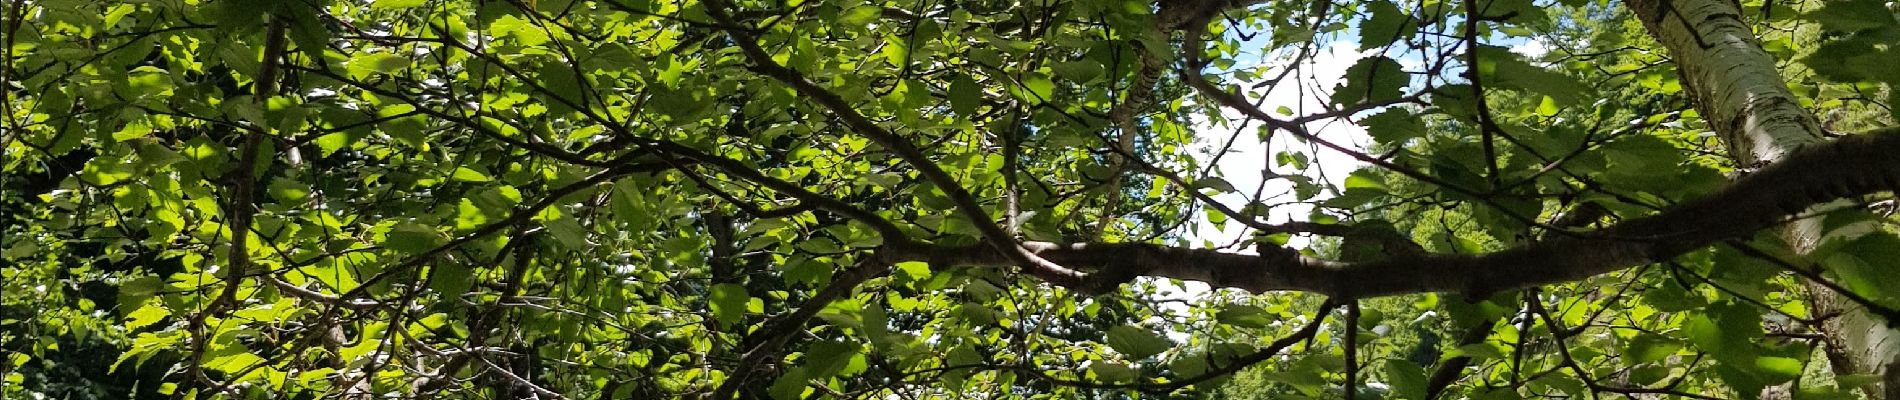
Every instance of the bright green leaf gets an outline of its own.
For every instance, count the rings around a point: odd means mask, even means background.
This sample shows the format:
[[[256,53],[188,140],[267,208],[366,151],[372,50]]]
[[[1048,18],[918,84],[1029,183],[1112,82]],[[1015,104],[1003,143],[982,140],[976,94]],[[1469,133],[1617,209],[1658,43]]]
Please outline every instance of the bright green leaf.
[[[750,298],[743,286],[727,283],[712,286],[707,299],[708,305],[716,320],[723,326],[728,326],[738,322],[745,312],[746,304]]]
[[[452,173],[451,178],[458,181],[471,182],[487,182],[493,180],[486,173],[467,167],[457,167]]]
[[[1165,338],[1147,329],[1131,325],[1122,325],[1109,329],[1107,336],[1107,342],[1110,347],[1132,359],[1141,359],[1161,353],[1172,347],[1172,343]]]
[[[395,9],[419,7],[426,4],[426,0],[376,0],[369,4],[371,9]]]

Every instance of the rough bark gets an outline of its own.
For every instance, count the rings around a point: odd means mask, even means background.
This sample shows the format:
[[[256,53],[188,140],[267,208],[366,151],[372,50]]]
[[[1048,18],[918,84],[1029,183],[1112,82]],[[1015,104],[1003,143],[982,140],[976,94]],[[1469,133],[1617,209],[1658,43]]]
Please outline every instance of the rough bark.
[[[1628,4],[1655,38],[1669,49],[1686,88],[1696,97],[1696,105],[1736,161],[1744,166],[1757,166],[1777,162],[1806,147],[1824,142],[1814,114],[1801,108],[1777,70],[1774,58],[1765,52],[1734,2],[1723,0],[1689,0],[1685,1],[1629,0]],[[1827,320],[1822,329],[1826,345],[1845,354],[1845,363],[1831,363],[1836,374],[1898,372],[1888,366],[1895,354],[1894,332],[1869,313],[1824,287],[1811,283],[1807,286],[1813,315],[1841,315]],[[1779,233],[1798,255],[1812,251],[1823,232],[1818,220],[1803,220],[1785,226]],[[1892,391],[1900,387],[1891,373],[1885,378],[1886,398],[1900,398]],[[1869,396],[1884,397],[1879,391],[1869,389]]]

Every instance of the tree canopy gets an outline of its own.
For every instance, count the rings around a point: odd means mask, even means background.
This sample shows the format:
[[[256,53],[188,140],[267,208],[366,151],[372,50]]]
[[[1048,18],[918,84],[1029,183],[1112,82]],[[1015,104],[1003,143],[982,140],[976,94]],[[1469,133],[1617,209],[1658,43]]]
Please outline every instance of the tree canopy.
[[[1886,1],[1266,0],[296,0],[6,1],[0,18],[0,324],[0,398],[602,398],[1598,398],[1900,398],[1892,322],[1900,312],[1900,235],[1894,234],[1899,155],[1900,7]]]

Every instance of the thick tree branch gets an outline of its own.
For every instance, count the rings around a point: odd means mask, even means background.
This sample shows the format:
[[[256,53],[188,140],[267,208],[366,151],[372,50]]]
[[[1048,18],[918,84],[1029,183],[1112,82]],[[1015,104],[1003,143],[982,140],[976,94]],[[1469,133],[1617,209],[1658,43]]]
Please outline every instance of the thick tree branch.
[[[1462,292],[1478,296],[1505,290],[1578,280],[1604,273],[1668,259],[1727,239],[1738,238],[1781,223],[1811,206],[1842,198],[1891,190],[1900,186],[1900,159],[1890,156],[1900,152],[1900,128],[1888,128],[1872,133],[1850,136],[1792,154],[1785,160],[1739,180],[1720,191],[1651,216],[1634,219],[1598,231],[1551,238],[1503,251],[1479,255],[1449,254],[1403,255],[1378,261],[1351,263],[1318,259],[1286,253],[1256,256],[1142,243],[1063,244],[1040,242],[1025,243],[1022,247],[1051,262],[1095,271],[1084,279],[1097,287],[1124,282],[1141,275],[1207,282],[1211,285],[1259,292],[1283,290],[1314,292],[1345,299],[1427,292]],[[963,265],[1009,265],[1014,261],[983,246],[940,246],[911,243],[887,244],[885,254],[905,260]]]

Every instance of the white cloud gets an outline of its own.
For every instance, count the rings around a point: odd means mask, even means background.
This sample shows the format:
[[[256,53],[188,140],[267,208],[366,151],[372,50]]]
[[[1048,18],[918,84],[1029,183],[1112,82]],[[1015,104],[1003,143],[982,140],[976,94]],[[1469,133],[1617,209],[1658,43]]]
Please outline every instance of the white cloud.
[[[1514,45],[1510,47],[1510,51],[1534,60],[1540,58],[1550,50],[1549,45],[1541,39],[1533,38]]]

